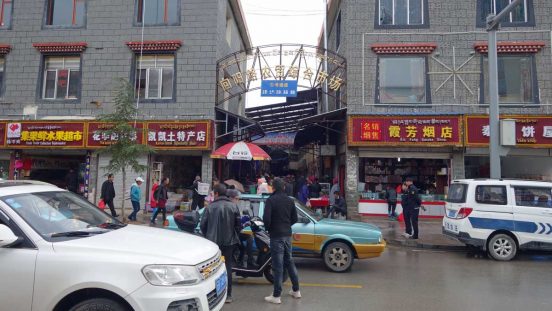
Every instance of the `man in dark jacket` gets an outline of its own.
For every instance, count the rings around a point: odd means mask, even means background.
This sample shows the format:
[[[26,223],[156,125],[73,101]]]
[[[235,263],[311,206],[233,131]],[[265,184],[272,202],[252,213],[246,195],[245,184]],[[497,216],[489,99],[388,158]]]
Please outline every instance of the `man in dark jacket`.
[[[114,178],[114,174],[109,174],[107,180],[103,182],[101,189],[100,199],[104,200],[105,205],[109,206],[111,213],[113,217],[118,217],[118,216],[115,211],[113,201],[116,195],[115,192],[113,182]]]
[[[291,226],[297,222],[298,217],[294,201],[285,194],[285,184],[279,177],[273,181],[274,193],[267,199],[264,211],[263,219],[265,227],[270,235],[270,244],[272,259],[272,265],[274,277],[274,290],[271,296],[265,297],[265,301],[276,304],[281,304],[282,283],[284,270],[288,272],[292,283],[292,290],[288,293],[295,298],[301,298],[299,287],[298,273],[292,258],[292,241],[291,243],[292,230]]]
[[[405,183],[406,185],[406,190],[402,196],[402,204],[406,231],[403,235],[407,238],[418,239],[418,221],[419,211],[421,204],[421,200],[418,194],[418,190],[413,184],[413,178],[407,178]]]
[[[225,184],[219,183],[213,188],[214,197],[214,201],[206,208],[201,220],[200,228],[205,237],[218,245],[225,259],[228,281],[227,298],[226,302],[229,303],[233,301],[232,294],[232,269],[234,258],[234,250],[239,243],[238,231],[241,231],[241,220],[239,210],[236,204],[231,201],[226,195],[227,190]]]
[[[166,203],[168,199],[168,185],[170,181],[168,177],[163,177],[158,187],[154,193],[154,197],[157,202],[157,207],[154,213],[150,222],[151,226],[156,224],[156,217],[161,210],[162,214],[163,225],[165,224],[166,216]]]

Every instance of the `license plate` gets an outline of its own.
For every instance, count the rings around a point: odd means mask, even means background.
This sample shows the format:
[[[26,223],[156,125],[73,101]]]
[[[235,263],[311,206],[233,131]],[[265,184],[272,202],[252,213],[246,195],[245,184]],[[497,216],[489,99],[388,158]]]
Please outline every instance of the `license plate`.
[[[453,223],[446,220],[444,222],[444,229],[447,231],[455,233],[459,233],[458,225]]]
[[[221,293],[223,293],[226,288],[227,284],[227,275],[226,270],[220,277],[216,279],[216,292],[218,297]]]

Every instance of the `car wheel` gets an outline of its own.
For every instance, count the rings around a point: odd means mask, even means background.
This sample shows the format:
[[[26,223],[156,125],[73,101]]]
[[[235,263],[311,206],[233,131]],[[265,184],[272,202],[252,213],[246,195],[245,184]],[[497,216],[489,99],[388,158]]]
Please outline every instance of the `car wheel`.
[[[118,302],[114,301],[110,299],[102,298],[96,298],[83,301],[69,309],[69,311],[127,311],[127,308],[122,305]]]
[[[268,264],[264,271],[263,270],[263,274],[266,280],[272,284],[274,283],[274,277],[272,268],[272,264]],[[289,275],[286,270],[284,273],[282,283],[284,283],[288,280],[289,276]]]
[[[350,246],[342,242],[332,242],[326,247],[323,255],[325,264],[328,269],[333,272],[345,272],[351,269],[353,264],[354,256],[353,252]]]
[[[488,241],[487,250],[490,256],[494,259],[500,261],[508,261],[512,259],[516,256],[517,252],[517,244],[514,238],[509,235],[505,234],[496,234]]]

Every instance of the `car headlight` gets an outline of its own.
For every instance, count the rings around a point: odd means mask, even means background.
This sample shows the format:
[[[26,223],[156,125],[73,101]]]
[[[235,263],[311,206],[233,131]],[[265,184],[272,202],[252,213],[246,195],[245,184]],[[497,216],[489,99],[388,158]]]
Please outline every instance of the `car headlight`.
[[[383,239],[381,233],[378,240],[379,245],[380,244],[381,244]]]
[[[174,265],[148,265],[143,268],[142,272],[147,281],[151,284],[157,286],[174,286],[191,285],[199,283],[202,277],[194,266]]]

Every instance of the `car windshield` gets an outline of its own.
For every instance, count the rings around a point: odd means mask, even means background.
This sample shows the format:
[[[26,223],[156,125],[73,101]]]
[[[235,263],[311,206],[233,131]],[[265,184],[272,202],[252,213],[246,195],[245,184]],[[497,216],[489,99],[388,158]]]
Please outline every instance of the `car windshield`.
[[[319,221],[323,218],[322,215],[318,214],[314,212],[309,208],[305,206],[302,202],[295,198],[293,198],[294,201],[296,206],[300,207],[301,211],[308,215],[317,221]]]
[[[7,196],[0,199],[17,213],[21,217],[38,233],[45,239],[49,241],[58,241],[69,238],[84,237],[103,233],[126,226],[114,218],[108,215],[84,199],[70,192],[64,191],[54,191],[52,192],[45,192],[29,193]]]

